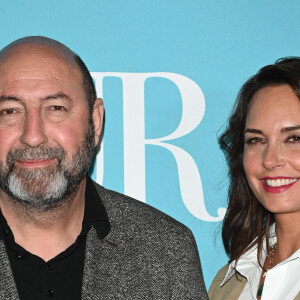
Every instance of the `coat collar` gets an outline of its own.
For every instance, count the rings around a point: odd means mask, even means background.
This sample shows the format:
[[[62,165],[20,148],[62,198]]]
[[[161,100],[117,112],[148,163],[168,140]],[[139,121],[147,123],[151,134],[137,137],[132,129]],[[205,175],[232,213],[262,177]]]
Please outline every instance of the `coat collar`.
[[[236,272],[237,272],[248,279],[249,280],[253,275],[252,273],[256,270],[260,272],[261,272],[261,268],[260,265],[257,260],[257,244],[254,245],[254,246],[249,249],[246,253],[241,256],[236,265],[236,260],[232,261],[229,265],[229,267],[226,275],[224,279],[221,284],[222,287]],[[271,246],[276,243],[277,240],[275,230],[275,224],[273,224],[270,229],[270,238],[269,242]],[[261,258],[261,264],[263,264],[267,254],[265,241],[264,240],[263,245],[262,254],[260,260]]]

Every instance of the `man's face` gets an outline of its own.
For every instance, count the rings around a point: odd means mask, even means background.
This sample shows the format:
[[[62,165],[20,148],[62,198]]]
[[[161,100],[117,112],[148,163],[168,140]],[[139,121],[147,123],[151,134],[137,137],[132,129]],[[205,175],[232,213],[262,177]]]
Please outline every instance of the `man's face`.
[[[77,187],[84,177],[92,158],[94,146],[94,135],[93,124],[89,117],[87,102],[82,83],[82,76],[77,66],[63,54],[48,47],[27,44],[18,46],[11,50],[8,55],[0,60],[0,187],[9,195],[26,206],[41,210],[45,210],[58,204],[70,194]]]

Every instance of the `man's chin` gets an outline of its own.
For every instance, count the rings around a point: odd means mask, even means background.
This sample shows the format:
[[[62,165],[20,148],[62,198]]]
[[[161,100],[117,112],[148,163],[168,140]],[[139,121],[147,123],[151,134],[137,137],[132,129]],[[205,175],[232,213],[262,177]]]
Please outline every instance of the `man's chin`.
[[[68,181],[63,174],[57,173],[52,176],[48,177],[44,174],[39,174],[39,176],[30,176],[24,177],[19,174],[12,173],[9,177],[8,182],[8,189],[9,193],[12,197],[16,201],[25,206],[38,209],[39,210],[44,210],[48,207],[58,206],[57,205],[64,200],[66,193],[68,185]]]

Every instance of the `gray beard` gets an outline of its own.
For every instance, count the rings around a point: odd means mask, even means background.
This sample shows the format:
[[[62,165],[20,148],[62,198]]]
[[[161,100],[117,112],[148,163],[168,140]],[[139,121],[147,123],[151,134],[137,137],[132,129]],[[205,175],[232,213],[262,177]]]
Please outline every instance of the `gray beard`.
[[[26,209],[45,212],[57,207],[64,203],[78,187],[80,183],[86,175],[94,153],[94,130],[91,124],[83,143],[77,147],[76,151],[68,157],[62,147],[58,146],[54,148],[50,148],[45,146],[41,146],[34,148],[27,146],[20,149],[11,149],[8,154],[6,165],[0,164],[0,187],[9,197],[12,201],[20,205]],[[27,169],[18,167],[14,164],[16,160],[36,159],[48,159],[55,158],[57,163],[48,167],[37,169]]]

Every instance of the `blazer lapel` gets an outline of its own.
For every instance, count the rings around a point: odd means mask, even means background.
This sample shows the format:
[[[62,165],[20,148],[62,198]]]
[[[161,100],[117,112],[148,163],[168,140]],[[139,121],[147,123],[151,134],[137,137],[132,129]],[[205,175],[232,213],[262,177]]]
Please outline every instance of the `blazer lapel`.
[[[93,227],[87,236],[85,259],[83,276],[82,295],[82,300],[110,299],[114,299],[118,298],[119,276],[120,263],[114,263],[119,261],[119,252],[118,245],[106,238],[104,240],[100,240],[97,235],[96,231]]]
[[[10,263],[8,258],[3,240],[1,240],[0,243],[0,299],[3,300],[8,300],[6,299],[15,300],[19,300],[19,298],[17,290],[11,268]]]

